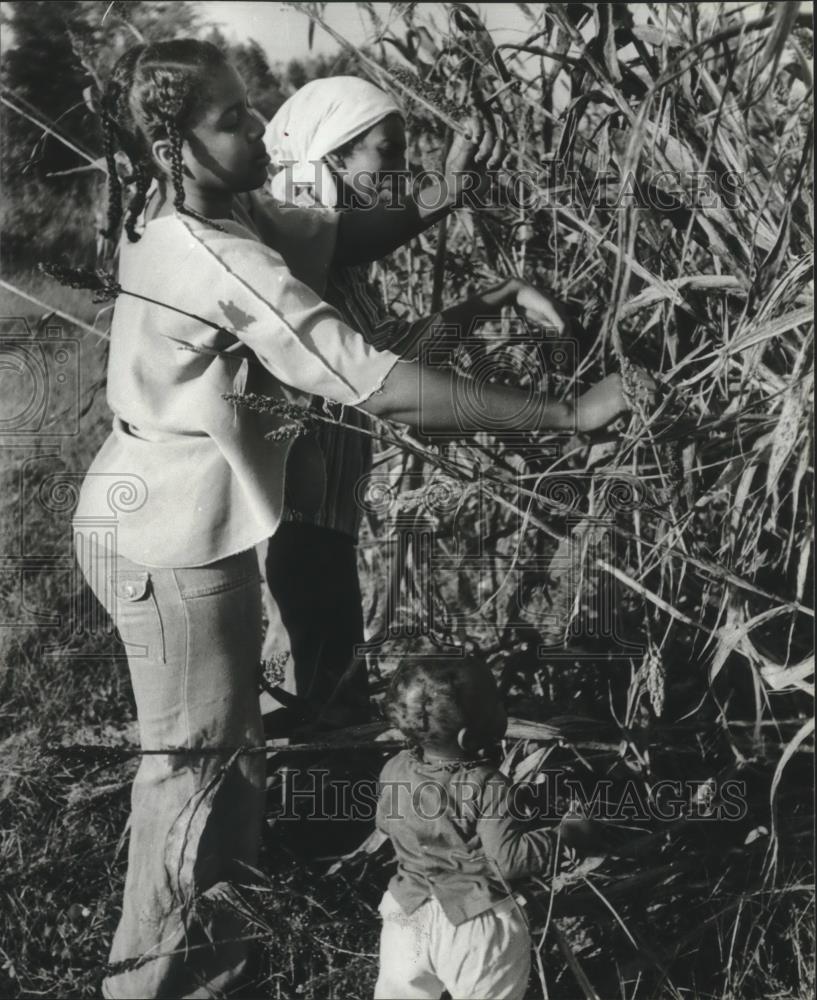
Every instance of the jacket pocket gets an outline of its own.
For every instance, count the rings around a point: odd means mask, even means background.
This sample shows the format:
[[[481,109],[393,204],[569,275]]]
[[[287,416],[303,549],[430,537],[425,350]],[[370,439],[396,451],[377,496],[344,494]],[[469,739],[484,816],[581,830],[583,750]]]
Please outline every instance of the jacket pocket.
[[[129,659],[166,663],[166,650],[164,629],[153,587],[150,573],[145,570],[122,570],[113,575],[113,591],[115,596],[114,621],[123,642]]]

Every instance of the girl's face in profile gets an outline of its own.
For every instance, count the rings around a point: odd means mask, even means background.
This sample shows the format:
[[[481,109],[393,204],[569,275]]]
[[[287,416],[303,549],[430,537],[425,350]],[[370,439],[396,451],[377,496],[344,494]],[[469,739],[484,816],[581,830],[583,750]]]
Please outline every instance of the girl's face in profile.
[[[406,140],[405,127],[401,116],[395,113],[388,116],[361,136],[342,158],[336,155],[330,159],[337,175],[348,185],[354,187],[357,179],[362,176],[373,178],[376,187],[389,186],[407,169],[406,156]]]
[[[252,109],[244,83],[233,67],[226,63],[209,81],[206,105],[192,127],[186,131],[182,154],[186,169],[201,189],[207,191],[241,193],[261,187],[266,182],[269,159],[263,143],[264,123],[261,117]]]

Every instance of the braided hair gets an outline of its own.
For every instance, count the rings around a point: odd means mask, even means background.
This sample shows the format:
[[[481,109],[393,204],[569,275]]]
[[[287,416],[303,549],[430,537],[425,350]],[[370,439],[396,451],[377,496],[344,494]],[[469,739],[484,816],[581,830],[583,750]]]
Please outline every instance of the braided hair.
[[[150,176],[145,170],[140,150],[133,134],[135,129],[128,103],[136,62],[145,48],[144,43],[130,48],[116,63],[102,99],[101,106],[103,145],[108,171],[108,203],[107,228],[101,232],[107,239],[114,239],[123,213],[123,189],[119,177],[115,156],[116,149],[121,148],[127,155],[131,163],[132,172],[125,183],[137,182],[137,196],[130,202],[126,227],[131,242],[139,239],[133,229],[136,219],[144,206],[144,197],[149,186]],[[141,196],[141,205],[137,203]]]
[[[103,145],[109,176],[107,227],[102,234],[113,239],[123,215],[123,187],[116,170],[115,151],[120,148],[129,158],[132,173],[124,183],[135,187],[127,208],[125,230],[131,243],[137,241],[136,223],[145,206],[147,193],[153,178],[161,175],[152,155],[152,144],[163,138],[170,142],[171,178],[174,190],[174,206],[177,211],[221,229],[218,225],[185,205],[184,177],[182,156],[183,130],[194,124],[205,100],[207,79],[226,63],[223,54],[212,44],[192,39],[179,39],[170,41],[136,45],[127,51],[115,65],[102,100]]]
[[[115,147],[113,135],[113,123],[106,108],[102,107],[102,125],[103,151],[107,167],[108,181],[107,189],[108,193],[107,220],[107,227],[99,232],[107,239],[114,239],[122,216],[122,187],[119,178],[115,156]]]

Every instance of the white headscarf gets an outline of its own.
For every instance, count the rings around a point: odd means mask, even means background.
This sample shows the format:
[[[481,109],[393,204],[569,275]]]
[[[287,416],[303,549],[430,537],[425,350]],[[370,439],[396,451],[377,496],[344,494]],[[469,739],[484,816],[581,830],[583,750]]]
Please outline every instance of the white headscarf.
[[[284,103],[266,127],[264,141],[275,168],[285,161],[296,161],[280,171],[272,178],[271,189],[273,196],[282,201],[292,200],[294,184],[314,184],[314,199],[327,207],[335,208],[337,201],[335,180],[322,158],[393,114],[402,114],[402,110],[392,97],[368,81],[354,76],[338,76],[310,81]]]

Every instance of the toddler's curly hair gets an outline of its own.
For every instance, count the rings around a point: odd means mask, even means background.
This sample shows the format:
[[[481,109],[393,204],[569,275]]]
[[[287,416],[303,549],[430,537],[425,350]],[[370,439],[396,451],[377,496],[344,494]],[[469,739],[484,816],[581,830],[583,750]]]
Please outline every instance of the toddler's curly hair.
[[[480,715],[487,698],[497,698],[496,686],[489,668],[481,662],[470,660],[452,661],[415,661],[402,664],[393,676],[387,698],[387,714],[390,724],[399,730],[410,744],[421,747],[428,742],[455,739],[461,729],[473,724]]]

